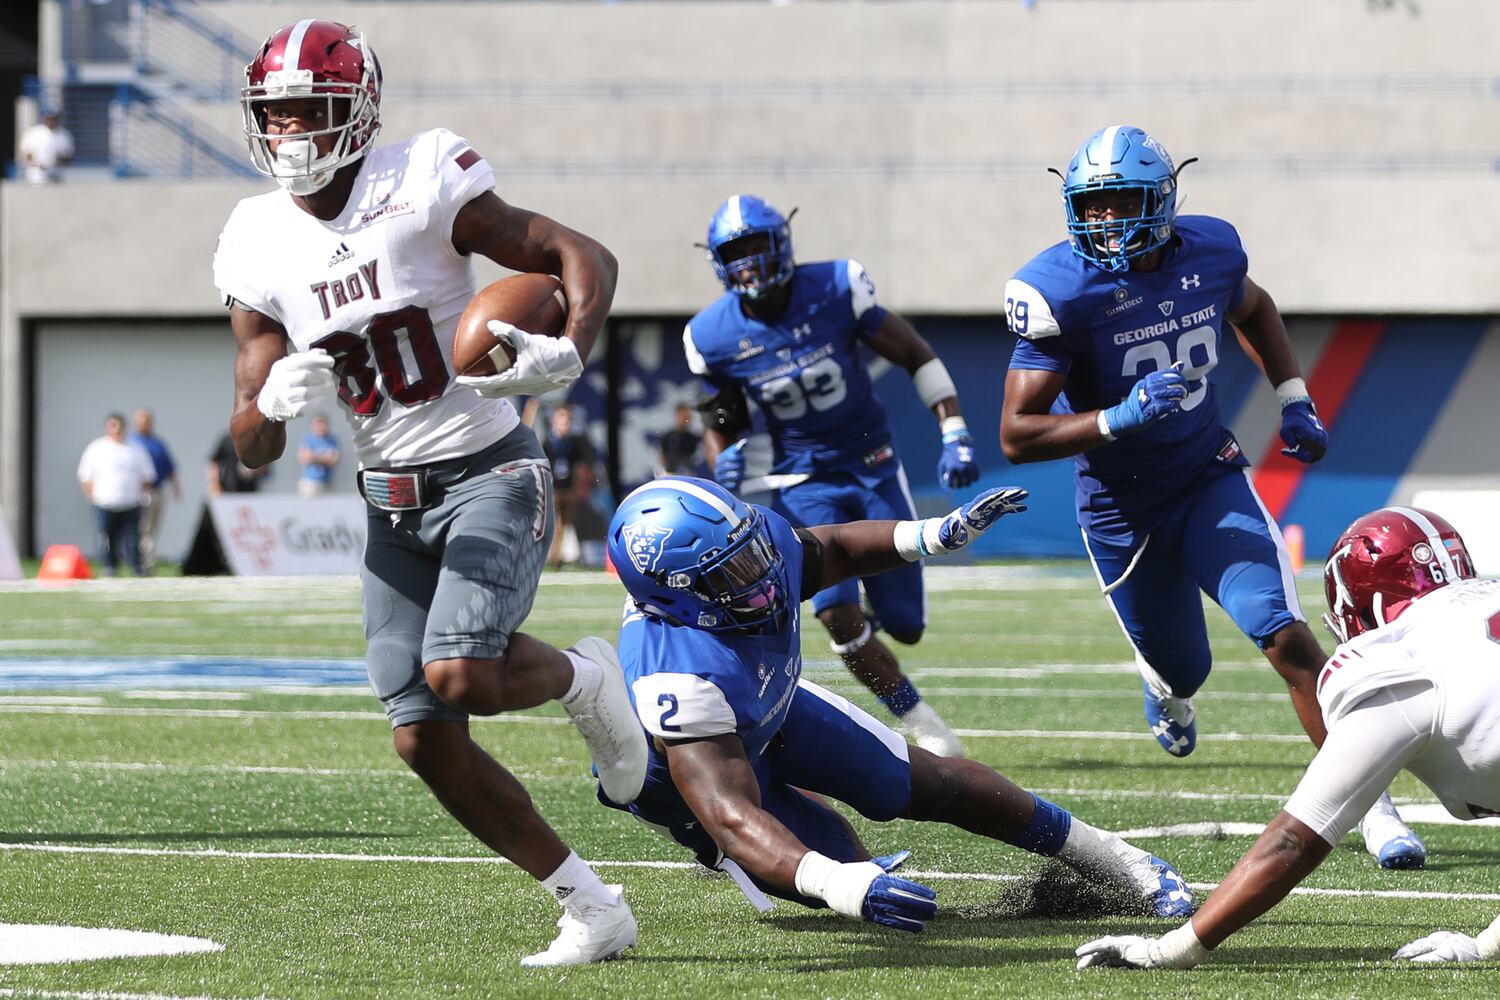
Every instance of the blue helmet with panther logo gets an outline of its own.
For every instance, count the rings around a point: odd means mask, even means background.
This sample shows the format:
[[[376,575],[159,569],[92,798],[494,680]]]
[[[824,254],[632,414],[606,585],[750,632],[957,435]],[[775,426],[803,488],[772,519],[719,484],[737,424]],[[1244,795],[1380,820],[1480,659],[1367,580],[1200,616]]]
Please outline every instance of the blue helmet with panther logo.
[[[760,297],[788,280],[794,269],[792,238],[789,223],[791,216],[785,216],[763,199],[746,194],[730,196],[714,213],[709,223],[705,248],[719,279],[727,290],[751,299]]]
[[[1163,146],[1141,128],[1117,124],[1095,132],[1076,151],[1063,178],[1062,192],[1069,234],[1074,252],[1085,260],[1115,272],[1128,271],[1131,262],[1166,244],[1171,237],[1176,213],[1177,175],[1179,169]],[[1090,197],[1100,192],[1119,193],[1135,210],[1127,214],[1117,214],[1112,219],[1088,221],[1085,209]],[[1128,194],[1139,194],[1137,207]]]
[[[789,599],[783,558],[770,539],[764,514],[712,481],[688,477],[664,477],[650,481],[629,494],[619,506],[609,526],[607,544],[609,558],[635,604],[647,614],[678,624],[713,632],[770,630],[780,626]]]

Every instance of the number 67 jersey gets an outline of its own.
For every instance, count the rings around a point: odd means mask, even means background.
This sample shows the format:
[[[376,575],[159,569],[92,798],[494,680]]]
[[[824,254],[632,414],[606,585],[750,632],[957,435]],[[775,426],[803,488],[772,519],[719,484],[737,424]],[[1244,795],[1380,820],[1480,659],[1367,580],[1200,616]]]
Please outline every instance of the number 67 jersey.
[[[1248,262],[1235,229],[1225,221],[1209,216],[1182,216],[1175,223],[1175,240],[1167,245],[1161,266],[1155,270],[1113,273],[1079,258],[1066,241],[1052,246],[1023,266],[1004,288],[1008,327],[1019,338],[1008,367],[1065,373],[1066,385],[1051,409],[1053,413],[1083,413],[1116,405],[1146,374],[1182,362],[1191,389],[1179,413],[1075,457],[1079,512],[1084,527],[1107,535],[1128,532],[1126,525],[1149,528],[1157,507],[1196,485],[1216,467],[1246,465],[1219,418],[1210,372],[1218,364],[1221,332],[1227,314],[1240,305]]]
[[[519,422],[510,401],[486,399],[454,382],[450,359],[457,320],[476,289],[471,262],[452,246],[453,223],[462,206],[494,186],[493,170],[465,140],[441,128],[372,150],[362,162],[348,201],[339,217],[325,221],[303,212],[282,189],[241,200],[225,225],[214,258],[214,281],[226,301],[263,314],[284,326],[294,351],[325,350],[335,358],[340,403],[353,428],[352,438],[362,465],[369,467],[423,464],[470,455],[498,440]]]

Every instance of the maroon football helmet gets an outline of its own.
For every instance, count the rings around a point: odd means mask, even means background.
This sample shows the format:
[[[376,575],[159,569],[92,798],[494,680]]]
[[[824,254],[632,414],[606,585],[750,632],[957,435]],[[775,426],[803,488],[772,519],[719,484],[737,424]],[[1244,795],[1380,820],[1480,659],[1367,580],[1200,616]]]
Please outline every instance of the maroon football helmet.
[[[1340,642],[1395,620],[1416,597],[1460,579],[1474,578],[1476,574],[1462,538],[1447,520],[1431,512],[1409,507],[1387,507],[1362,516],[1350,525],[1335,542],[1323,574],[1330,613],[1323,616],[1324,623]]]
[[[378,60],[358,30],[331,20],[304,19],[284,26],[272,34],[246,69],[246,85],[241,92],[243,122],[254,165],[262,174],[273,177],[294,195],[308,195],[324,187],[341,167],[360,158],[378,131],[381,76]],[[270,102],[320,97],[326,101],[325,128],[288,137],[267,134],[265,107]],[[329,134],[338,136],[329,154],[319,157],[314,139]],[[268,142],[279,139],[274,155]]]

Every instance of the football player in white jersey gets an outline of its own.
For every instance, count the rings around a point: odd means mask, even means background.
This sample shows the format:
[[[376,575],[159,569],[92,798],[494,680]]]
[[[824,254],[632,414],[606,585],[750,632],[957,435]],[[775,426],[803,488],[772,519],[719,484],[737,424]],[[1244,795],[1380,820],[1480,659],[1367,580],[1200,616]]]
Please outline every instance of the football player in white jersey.
[[[536,812],[523,786],[469,737],[467,715],[522,709],[559,699],[579,728],[611,797],[630,802],[644,782],[646,750],[612,646],[592,637],[563,652],[518,631],[532,604],[553,528],[550,473],[539,445],[507,397],[565,386],[577,378],[608,313],[618,271],[613,256],[597,242],[542,216],[508,205],[495,195],[490,165],[462,138],[439,128],[378,148],[380,64],[359,32],[331,20],[299,20],[274,32],[248,67],[241,103],[253,162],[284,189],[240,201],[221,234],[213,266],[237,343],[231,435],[243,463],[263,467],[285,450],[286,422],[335,394],[351,425],[369,517],[363,573],[368,672],[392,722],[396,750],[470,833],[535,877],[562,903],[561,932],[548,950],[522,960],[524,965],[571,965],[612,957],[636,942],[636,924],[616,885],[606,887]],[[570,308],[563,337],[553,339],[495,323],[490,329],[517,349],[516,363],[500,376],[455,379],[450,360],[457,319],[475,290],[470,255],[477,252],[513,270],[559,275]]]
[[[1323,619],[1340,643],[1320,673],[1316,689],[1329,736],[1283,809],[1188,923],[1160,938],[1132,936],[1103,937],[1078,948],[1079,967],[1191,968],[1231,934],[1278,903],[1323,861],[1403,767],[1424,782],[1453,816],[1466,821],[1500,814],[1500,581],[1478,580],[1463,540],[1443,517],[1416,508],[1388,507],[1360,517],[1337,539],[1323,574],[1330,613]],[[1424,963],[1500,959],[1499,917],[1476,936],[1440,930],[1403,946],[1394,956]]]

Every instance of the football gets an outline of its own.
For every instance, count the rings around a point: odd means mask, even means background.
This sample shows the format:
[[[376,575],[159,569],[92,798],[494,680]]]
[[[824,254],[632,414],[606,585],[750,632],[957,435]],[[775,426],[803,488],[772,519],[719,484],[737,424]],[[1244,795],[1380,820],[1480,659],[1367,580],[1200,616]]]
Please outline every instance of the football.
[[[522,273],[503,278],[481,289],[468,304],[459,319],[453,342],[452,361],[454,371],[459,375],[488,376],[505,371],[515,360],[515,354],[510,345],[496,338],[486,327],[491,320],[502,320],[530,334],[557,336],[562,333],[566,319],[566,305],[560,280],[550,275],[539,273]]]

